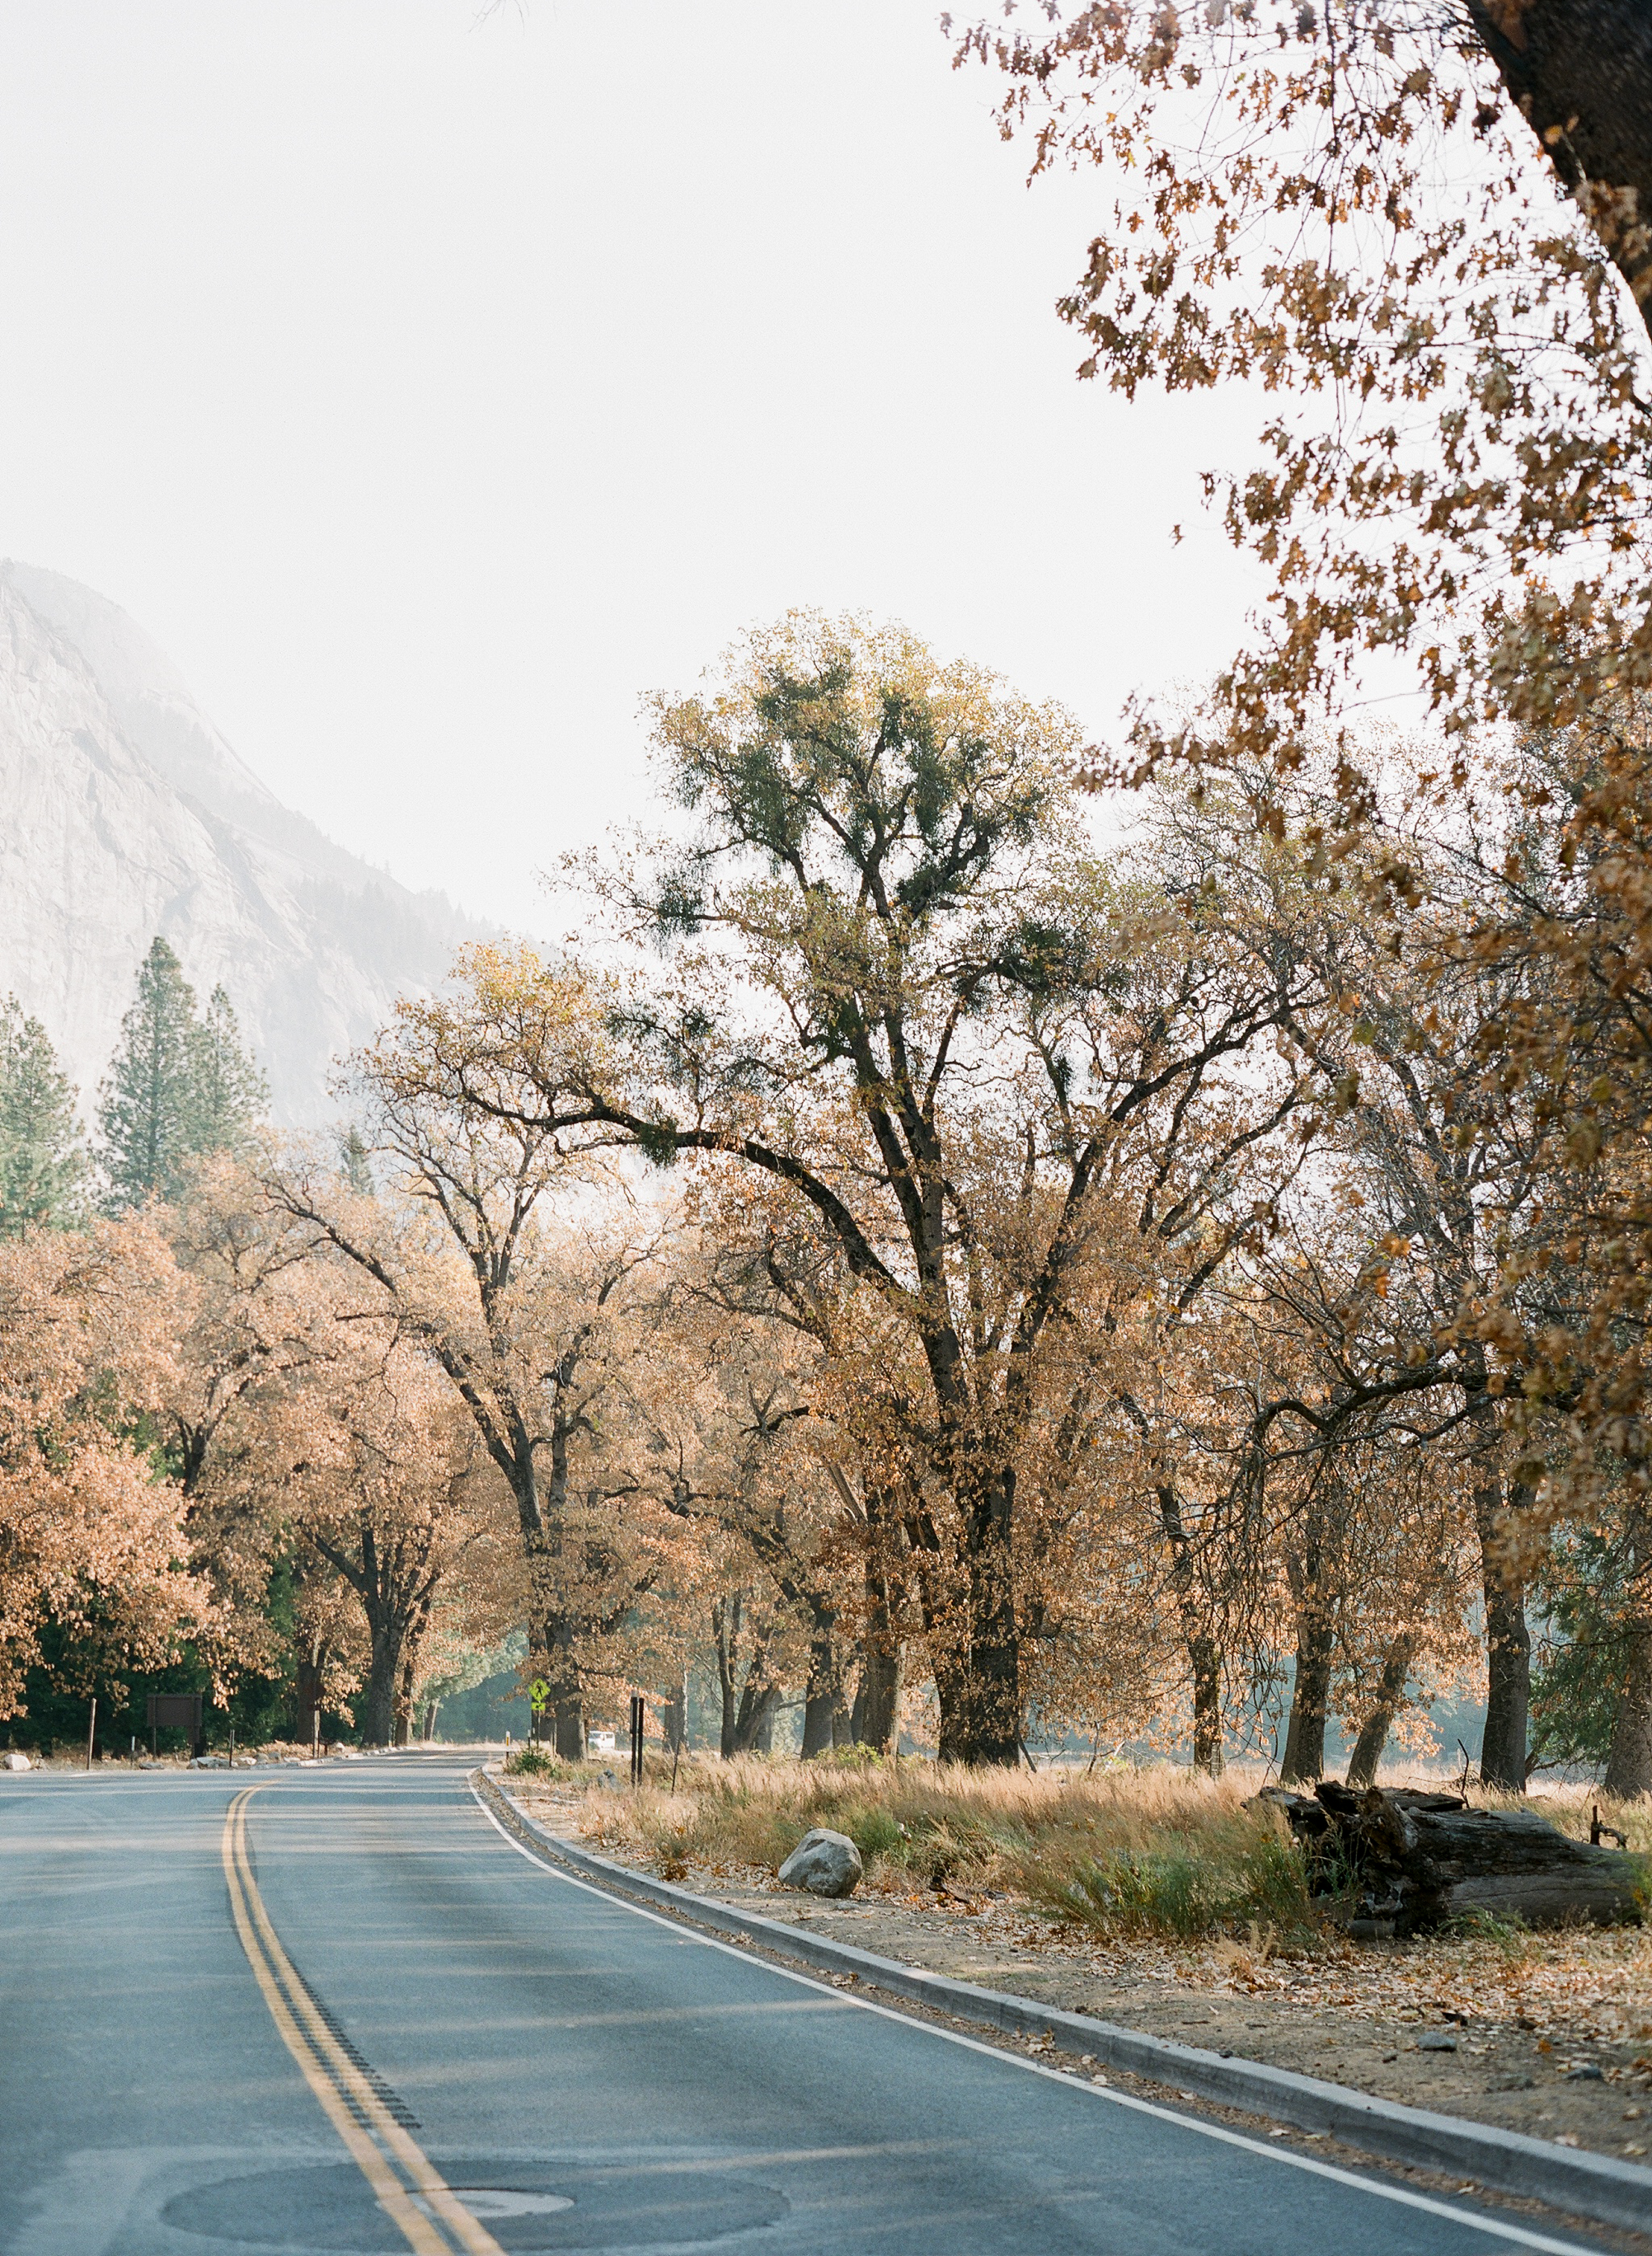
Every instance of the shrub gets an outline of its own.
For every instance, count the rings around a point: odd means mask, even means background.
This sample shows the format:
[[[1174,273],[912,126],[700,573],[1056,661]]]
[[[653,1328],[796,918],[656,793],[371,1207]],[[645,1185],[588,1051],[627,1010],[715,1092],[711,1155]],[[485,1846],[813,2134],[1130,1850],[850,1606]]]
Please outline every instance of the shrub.
[[[574,1774],[570,1766],[540,1744],[530,1741],[513,1751],[503,1765],[504,1774],[563,1782]]]

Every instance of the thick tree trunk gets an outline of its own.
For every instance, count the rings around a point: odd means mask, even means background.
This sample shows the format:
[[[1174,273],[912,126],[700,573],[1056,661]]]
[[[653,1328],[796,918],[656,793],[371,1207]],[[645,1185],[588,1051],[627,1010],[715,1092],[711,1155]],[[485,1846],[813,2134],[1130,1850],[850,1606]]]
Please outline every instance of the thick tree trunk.
[[[868,1484],[865,1498],[867,1539],[863,1567],[865,1625],[860,1674],[850,1718],[852,1741],[887,1754],[893,1745],[898,1707],[901,1653],[896,1619],[902,1596],[892,1565],[900,1540],[900,1521],[892,1500]]]
[[[411,1638],[401,1663],[399,1688],[396,1707],[394,1728],[394,1743],[398,1748],[409,1745],[413,1725],[413,1688],[417,1658]]]
[[[1630,1801],[1652,1794],[1652,1519],[1643,1512],[1637,1513],[1631,1530],[1630,1611],[1627,1624],[1627,1667],[1620,1697],[1610,1756],[1602,1790],[1620,1800]]]
[[[1190,1641],[1189,1652],[1193,1699],[1192,1766],[1197,1773],[1214,1778],[1221,1775],[1225,1768],[1224,1738],[1220,1676],[1221,1653],[1214,1637],[1200,1632]]]
[[[807,1760],[830,1750],[834,1742],[834,1719],[842,1698],[842,1655],[835,1634],[835,1615],[831,1608],[817,1604],[811,1634],[809,1677],[805,1691],[804,1725],[801,1754]]]
[[[1292,1698],[1281,1767],[1282,1783],[1314,1783],[1325,1775],[1325,1738],[1335,1639],[1332,1623],[1317,1611],[1299,1621]]]
[[[384,1747],[391,1743],[395,1723],[397,1679],[401,1654],[401,1625],[397,1619],[382,1618],[369,1623],[371,1643],[369,1672],[362,1720],[362,1738],[366,1745]]]
[[[730,1760],[735,1753],[738,1696],[737,1681],[738,1653],[742,1606],[740,1592],[714,1602],[711,1613],[720,1692],[720,1757]]]
[[[1350,1788],[1365,1789],[1373,1787],[1392,1724],[1404,1694],[1416,1641],[1404,1632],[1391,1642],[1385,1654],[1374,1706],[1362,1724],[1349,1762],[1346,1782]]]
[[[544,1670],[551,1694],[545,1717],[535,1722],[534,1737],[552,1739],[558,1757],[569,1761],[583,1761],[587,1750],[587,1723],[580,1668],[574,1645],[574,1625],[560,1612],[546,1612],[540,1620],[539,1648],[545,1654]]]
[[[1170,1589],[1176,1604],[1188,1659],[1193,1714],[1192,1765],[1195,1772],[1212,1776],[1220,1775],[1224,1767],[1220,1648],[1202,1600],[1195,1563],[1183,1519],[1179,1496],[1173,1484],[1164,1482],[1156,1492],[1160,1521],[1170,1554]]]
[[[1297,1618],[1296,1660],[1292,1700],[1281,1773],[1283,1782],[1314,1782],[1325,1774],[1325,1741],[1341,1589],[1347,1498],[1340,1482],[1330,1477],[1315,1482],[1301,1519],[1301,1548],[1290,1555],[1286,1567]]]
[[[552,1708],[552,1733],[555,1754],[563,1760],[581,1762],[586,1757],[587,1743],[587,1725],[582,1697],[576,1693],[556,1701]]]
[[[868,1636],[850,1717],[852,1742],[888,1754],[893,1744],[899,1696],[899,1658],[897,1651],[882,1648]]]
[[[935,1673],[940,1717],[938,1759],[974,1766],[1018,1766],[1025,1705],[1021,1687],[1012,1540],[1015,1485],[1013,1468],[997,1475],[967,1518],[965,1643],[953,1668]]]
[[[297,1665],[295,1691],[295,1739],[300,1745],[312,1745],[318,1738],[323,1693],[323,1669],[325,1656],[320,1649],[313,1649],[308,1654],[301,1653]]]
[[[1487,1661],[1487,1710],[1482,1745],[1480,1780],[1485,1787],[1522,1793],[1526,1783],[1530,1681],[1530,1636],[1526,1619],[1524,1583],[1511,1569],[1502,1547],[1502,1482],[1495,1477],[1477,1482],[1475,1495],[1476,1523],[1480,1544]],[[1512,1501],[1517,1510],[1522,1492],[1517,1491]]]
[[[1507,88],[1592,222],[1641,307],[1643,318],[1652,323],[1652,248],[1644,229],[1652,218],[1652,11],[1644,0],[1469,0],[1469,13]]]

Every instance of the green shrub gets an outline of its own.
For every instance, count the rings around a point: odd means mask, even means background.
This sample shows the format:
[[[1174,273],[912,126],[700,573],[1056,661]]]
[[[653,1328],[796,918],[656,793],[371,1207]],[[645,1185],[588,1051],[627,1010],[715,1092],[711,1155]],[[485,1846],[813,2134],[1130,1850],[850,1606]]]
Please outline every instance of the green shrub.
[[[530,1741],[513,1751],[503,1765],[504,1775],[541,1779],[554,1781],[565,1781],[573,1774],[569,1766],[541,1744]]]
[[[1191,1853],[1120,1851],[1079,1864],[1041,1893],[1065,1914],[1121,1933],[1162,1932],[1188,1941],[1254,1922],[1291,1930],[1314,1923],[1302,1860],[1289,1844],[1270,1837],[1259,1841],[1231,1866]]]
[[[842,1831],[854,1840],[864,1860],[869,1864],[875,1858],[897,1859],[907,1844],[906,1830],[890,1811],[882,1808],[853,1806],[838,1814],[834,1829]]]

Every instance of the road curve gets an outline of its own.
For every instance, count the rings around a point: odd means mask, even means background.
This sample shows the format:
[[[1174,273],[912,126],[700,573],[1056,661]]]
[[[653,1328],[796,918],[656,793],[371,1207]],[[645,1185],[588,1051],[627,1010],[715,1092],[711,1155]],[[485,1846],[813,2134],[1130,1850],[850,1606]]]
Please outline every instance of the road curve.
[[[550,1872],[518,1850],[475,1804],[457,1759],[430,1756],[273,1772],[0,1777],[0,2248],[9,2256],[346,2256],[601,2249],[642,2256],[699,2249],[734,2256],[1480,2256],[1595,2245],[1466,2203],[1424,2201],[1381,2174],[1351,2174],[1093,2087],[750,1958]]]

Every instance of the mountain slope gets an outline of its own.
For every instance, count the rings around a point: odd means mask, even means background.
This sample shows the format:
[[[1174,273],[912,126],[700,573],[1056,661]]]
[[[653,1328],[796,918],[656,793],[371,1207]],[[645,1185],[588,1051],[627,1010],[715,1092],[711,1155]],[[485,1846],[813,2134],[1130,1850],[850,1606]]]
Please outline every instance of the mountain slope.
[[[69,580],[17,563],[0,564],[0,984],[43,1020],[90,1114],[143,953],[157,931],[169,939],[200,994],[222,982],[269,1081],[277,1117],[290,1124],[319,1124],[335,1110],[327,1089],[334,1062],[381,1023],[397,993],[438,983],[460,940],[481,933],[440,895],[414,893],[333,843],[306,818],[284,807],[243,764],[196,705],[172,666],[117,605]]]

